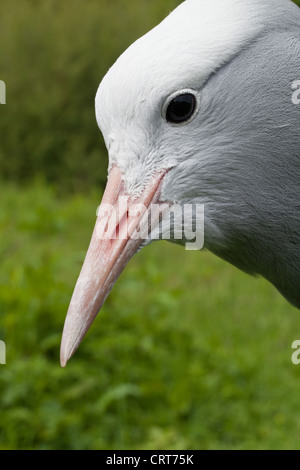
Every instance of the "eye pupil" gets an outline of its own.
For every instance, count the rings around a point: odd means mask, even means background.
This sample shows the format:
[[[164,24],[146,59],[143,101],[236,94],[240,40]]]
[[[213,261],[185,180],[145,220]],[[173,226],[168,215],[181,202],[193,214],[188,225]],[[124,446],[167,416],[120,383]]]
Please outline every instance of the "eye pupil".
[[[182,123],[190,119],[194,112],[196,107],[196,99],[194,95],[190,93],[186,93],[176,96],[170,103],[167,109],[166,116],[167,121],[173,123]]]

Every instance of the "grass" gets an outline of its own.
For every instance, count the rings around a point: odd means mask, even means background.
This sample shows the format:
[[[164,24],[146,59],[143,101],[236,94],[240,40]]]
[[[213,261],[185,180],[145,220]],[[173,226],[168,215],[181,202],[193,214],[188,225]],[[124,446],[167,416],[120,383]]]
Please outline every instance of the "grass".
[[[300,417],[299,406],[300,368],[291,363],[291,343],[300,337],[300,315],[266,281],[251,278],[206,252],[193,253],[166,242],[156,242],[134,257],[122,275],[80,348],[65,370],[59,366],[59,348],[62,328],[70,297],[84,257],[95,219],[95,211],[101,196],[95,192],[85,196],[60,197],[48,187],[37,184],[22,190],[12,185],[1,185],[0,242],[2,265],[0,273],[0,306],[1,318],[0,339],[5,340],[7,349],[7,365],[0,365],[0,449],[299,449]]]
[[[107,153],[96,122],[94,104],[96,92],[101,80],[116,59],[131,43],[151,29],[179,4],[181,0],[131,0],[124,5],[124,0],[74,0],[70,1],[50,0],[12,0],[0,2],[0,44],[4,46],[0,57],[0,79],[6,82],[7,104],[1,108],[0,129],[1,140],[0,153],[0,177],[23,183],[40,176],[65,192],[86,190],[93,185],[99,187],[106,182]]]

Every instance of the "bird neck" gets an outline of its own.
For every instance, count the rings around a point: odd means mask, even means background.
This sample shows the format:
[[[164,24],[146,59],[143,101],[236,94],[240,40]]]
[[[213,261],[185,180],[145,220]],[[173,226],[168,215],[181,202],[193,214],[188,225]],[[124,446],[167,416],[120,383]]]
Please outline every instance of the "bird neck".
[[[232,230],[223,229],[223,242],[209,248],[216,254],[243,271],[253,275],[258,275],[262,276],[272,283],[283,296],[292,304],[300,309],[300,291],[299,287],[300,273],[300,254],[299,250],[300,242],[300,215],[298,210],[298,218],[295,217],[296,211],[290,211],[272,218],[266,214],[266,217],[262,219],[260,223],[256,220],[249,221],[244,230],[238,225]]]

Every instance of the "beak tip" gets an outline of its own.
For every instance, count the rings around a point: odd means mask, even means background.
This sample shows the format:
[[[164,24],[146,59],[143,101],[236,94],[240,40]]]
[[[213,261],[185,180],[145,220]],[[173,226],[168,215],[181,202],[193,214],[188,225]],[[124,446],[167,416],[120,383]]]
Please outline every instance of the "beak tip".
[[[63,368],[65,368],[68,362],[74,354],[78,348],[82,340],[85,333],[85,330],[84,330],[79,333],[77,329],[74,331],[68,327],[68,324],[65,324],[61,342],[60,355],[60,363]],[[67,320],[69,319],[67,316]],[[76,325],[76,320],[75,323]]]
[[[67,356],[63,347],[61,347],[60,358],[60,363],[62,368],[65,368],[67,364],[69,358]]]
[[[65,368],[68,362],[75,351],[76,349],[75,347],[71,347],[70,342],[66,340],[68,339],[67,335],[63,334],[63,337],[61,342],[60,357],[60,363],[62,368]]]
[[[67,360],[65,359],[64,355],[61,354],[60,359],[60,363],[62,368],[65,368],[67,364]]]

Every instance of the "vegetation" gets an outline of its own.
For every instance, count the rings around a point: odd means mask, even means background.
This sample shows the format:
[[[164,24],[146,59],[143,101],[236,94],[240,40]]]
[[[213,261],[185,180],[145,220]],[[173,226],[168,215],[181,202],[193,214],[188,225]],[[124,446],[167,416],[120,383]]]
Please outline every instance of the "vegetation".
[[[7,104],[4,113],[1,108],[0,131],[1,138],[0,155],[0,172],[3,177],[23,182],[30,181],[34,177],[39,176],[64,191],[81,191],[104,183],[106,179],[107,153],[95,119],[94,102],[96,91],[101,79],[120,54],[136,39],[149,30],[180,2],[180,0],[131,0],[126,3],[126,16],[123,12],[125,5],[122,0],[69,0],[65,1],[55,0],[11,0],[0,4],[0,39],[3,50],[0,56],[1,79],[7,83]]]
[[[59,366],[59,347],[63,323],[72,291],[81,266],[93,226],[99,195],[95,193],[61,199],[50,189],[37,185],[20,193],[15,186],[7,186],[1,193],[0,224],[0,239],[2,266],[0,273],[0,287],[1,337],[7,344],[7,364],[0,366],[0,405],[1,409],[0,448],[88,449],[149,448],[171,449],[224,448],[299,448],[300,419],[299,408],[300,366],[291,364],[292,342],[299,338],[299,312],[294,309],[265,281],[252,279],[206,252],[193,253],[164,242],[156,242],[135,256],[121,277],[79,350],[64,370]]]
[[[299,449],[300,419],[299,405],[300,367],[291,362],[293,340],[300,339],[299,312],[293,308],[264,280],[251,278],[206,252],[193,253],[165,242],[154,243],[136,255],[122,275],[76,355],[64,370],[59,365],[60,338],[67,309],[91,234],[106,172],[106,153],[94,117],[93,102],[96,88],[103,74],[123,49],[158,21],[180,1],[131,0],[125,4],[119,0],[76,0],[61,2],[57,0],[11,0],[0,4],[0,40],[6,51],[0,55],[0,78],[7,82],[7,105],[0,107],[0,172],[7,181],[1,183],[0,228],[0,249],[2,264],[0,272],[0,339],[5,341],[7,349],[6,365],[0,365],[0,449]]]

